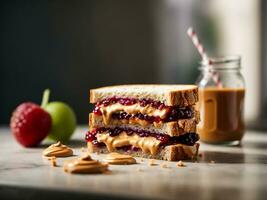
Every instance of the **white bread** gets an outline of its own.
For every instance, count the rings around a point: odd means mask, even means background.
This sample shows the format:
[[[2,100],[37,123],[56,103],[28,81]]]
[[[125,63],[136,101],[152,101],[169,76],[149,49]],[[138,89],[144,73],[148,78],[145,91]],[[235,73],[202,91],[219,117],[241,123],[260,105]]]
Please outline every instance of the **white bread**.
[[[92,113],[89,114],[89,122],[90,130],[93,128],[97,128],[104,127],[108,128],[123,127],[131,128],[137,130],[141,129],[156,133],[165,134],[172,136],[179,136],[189,132],[196,132],[196,126],[199,120],[199,114],[200,113],[196,112],[195,117],[190,119],[181,119],[177,121],[170,122],[164,123],[160,127],[156,127],[152,124],[149,125],[145,127],[143,127],[137,124],[125,124],[120,120],[113,119],[111,120],[109,125],[105,125],[103,121],[103,117],[95,115]]]
[[[128,152],[130,151],[125,152],[124,150],[116,150],[116,152],[124,154],[129,154],[133,156],[140,157],[155,159],[171,161],[187,160],[191,159],[196,159],[198,155],[199,143],[194,144],[196,145],[191,146],[178,144],[174,145],[170,145],[160,149],[159,153],[155,155],[152,155],[148,153],[145,153],[141,151],[134,151]],[[94,152],[101,153],[110,153],[105,146],[103,147],[98,147],[94,145],[90,142],[88,142],[88,151],[92,153]]]
[[[142,85],[119,85],[115,86],[103,87],[95,89],[90,90],[90,103],[96,103],[106,98],[110,98],[115,96],[120,97],[129,97],[139,99],[152,99],[156,101],[159,101],[163,103],[168,106],[175,106],[173,105],[182,106],[187,106],[194,105],[198,100],[198,87],[195,85],[161,85],[146,84]]]

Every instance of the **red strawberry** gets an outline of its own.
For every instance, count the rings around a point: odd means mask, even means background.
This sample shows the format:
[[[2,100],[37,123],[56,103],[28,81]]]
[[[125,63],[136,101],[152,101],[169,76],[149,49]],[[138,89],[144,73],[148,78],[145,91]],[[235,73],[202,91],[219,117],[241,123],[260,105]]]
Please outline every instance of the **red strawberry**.
[[[17,141],[21,144],[26,147],[30,147],[38,145],[48,134],[50,130],[52,122],[51,118],[48,112],[47,112],[36,104],[29,102],[25,103],[23,103],[16,108],[11,118],[10,124],[11,130]]]

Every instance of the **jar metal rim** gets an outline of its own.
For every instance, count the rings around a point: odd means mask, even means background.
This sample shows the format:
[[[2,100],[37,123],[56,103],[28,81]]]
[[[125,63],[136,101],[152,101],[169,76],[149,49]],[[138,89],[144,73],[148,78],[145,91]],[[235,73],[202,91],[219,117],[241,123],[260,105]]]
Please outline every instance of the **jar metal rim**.
[[[239,69],[240,69],[241,60],[241,56],[239,55],[229,55],[231,56],[226,56],[210,57],[211,63],[212,63],[212,67],[216,70]],[[202,70],[207,68],[208,64],[206,61],[202,60],[203,61],[199,62],[200,66],[199,69]]]

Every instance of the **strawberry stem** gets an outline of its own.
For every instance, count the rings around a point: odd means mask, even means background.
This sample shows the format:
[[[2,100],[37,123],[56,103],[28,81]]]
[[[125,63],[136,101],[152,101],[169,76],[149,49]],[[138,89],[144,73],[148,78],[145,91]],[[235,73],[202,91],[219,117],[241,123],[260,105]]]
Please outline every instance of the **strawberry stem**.
[[[50,90],[48,89],[47,89],[43,92],[43,96],[41,106],[43,109],[48,103],[50,94]]]

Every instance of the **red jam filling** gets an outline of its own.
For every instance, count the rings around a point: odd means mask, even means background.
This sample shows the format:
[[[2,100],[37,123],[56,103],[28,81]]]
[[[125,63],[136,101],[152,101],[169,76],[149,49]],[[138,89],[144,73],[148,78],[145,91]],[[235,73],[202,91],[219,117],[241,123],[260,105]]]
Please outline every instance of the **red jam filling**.
[[[121,120],[122,119],[127,119],[127,120],[135,118],[148,121],[151,123],[155,122],[158,123],[162,121],[163,122],[177,121],[179,119],[188,119],[193,117],[193,112],[191,108],[189,107],[167,106],[164,104],[158,101],[154,101],[150,99],[142,99],[140,100],[132,98],[123,98],[111,97],[113,98],[108,98],[101,101],[97,103],[93,111],[94,115],[102,115],[100,109],[103,105],[105,107],[111,104],[119,103],[122,105],[132,105],[138,103],[143,107],[150,105],[155,108],[162,110],[163,108],[167,108],[168,112],[166,118],[162,119],[160,117],[156,116],[149,116],[145,114],[140,113],[134,114],[129,114],[125,112],[123,112],[113,113],[112,118]]]
[[[112,137],[114,137],[118,135],[122,132],[124,131],[129,136],[135,133],[141,137],[155,137],[156,139],[161,141],[161,145],[164,146],[175,144],[177,144],[194,145],[199,139],[199,138],[198,134],[194,133],[189,133],[183,134],[185,135],[171,137],[171,136],[151,132],[143,130],[135,130],[128,128],[107,128],[101,127],[103,128],[98,128],[94,129],[90,132],[87,132],[85,139],[87,142],[91,142],[96,145],[100,146],[104,145],[103,143],[99,143],[97,140],[96,135],[98,133],[106,132]]]

